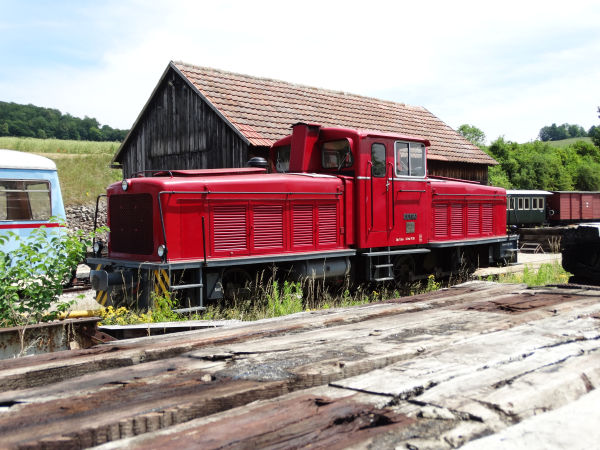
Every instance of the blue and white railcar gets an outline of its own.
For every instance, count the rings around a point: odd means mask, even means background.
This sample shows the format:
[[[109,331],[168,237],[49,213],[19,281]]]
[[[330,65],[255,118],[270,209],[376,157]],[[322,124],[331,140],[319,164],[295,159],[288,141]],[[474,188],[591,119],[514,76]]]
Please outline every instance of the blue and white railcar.
[[[64,220],[66,217],[55,163],[50,159],[30,153],[0,149],[0,235],[5,235],[9,232],[13,232],[23,239],[27,239],[33,230],[42,226],[49,227],[60,227],[58,223],[49,221],[52,216]],[[0,249],[5,252],[13,250],[17,244],[16,239],[9,239]]]

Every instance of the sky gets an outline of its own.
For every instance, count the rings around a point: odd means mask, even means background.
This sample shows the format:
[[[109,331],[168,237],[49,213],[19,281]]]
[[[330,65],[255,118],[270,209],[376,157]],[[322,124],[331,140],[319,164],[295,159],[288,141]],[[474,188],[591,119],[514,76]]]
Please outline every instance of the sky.
[[[78,117],[94,117],[103,125],[124,129],[131,127],[171,60],[425,107],[455,130],[463,123],[473,125],[485,132],[488,143],[501,136],[510,141],[523,142],[535,140],[542,126],[566,123],[582,125],[586,130],[600,123],[597,110],[600,105],[600,0],[541,1],[528,0],[493,2],[464,0],[370,1],[305,0],[298,2],[255,0],[250,1],[124,0],[0,0],[0,101],[51,107]]]

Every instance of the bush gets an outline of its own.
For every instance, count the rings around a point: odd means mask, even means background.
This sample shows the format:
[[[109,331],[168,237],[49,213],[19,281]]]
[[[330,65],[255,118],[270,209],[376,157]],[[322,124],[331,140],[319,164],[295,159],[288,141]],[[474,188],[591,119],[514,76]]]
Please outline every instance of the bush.
[[[23,239],[11,232],[0,236],[0,246],[12,239],[17,241],[18,248],[9,252],[0,251],[0,321],[1,327],[31,324],[54,319],[71,305],[67,302],[55,303],[75,271],[77,266],[84,258],[87,246],[91,241],[91,234],[85,235],[82,231],[72,232],[64,228],[47,228],[43,226],[33,230],[29,238]],[[55,306],[56,310],[49,312],[50,306]]]

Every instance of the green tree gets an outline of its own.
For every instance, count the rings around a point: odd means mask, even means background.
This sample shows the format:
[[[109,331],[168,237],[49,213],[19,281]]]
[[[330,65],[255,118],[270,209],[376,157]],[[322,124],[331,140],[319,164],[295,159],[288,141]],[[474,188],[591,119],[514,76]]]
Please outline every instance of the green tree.
[[[483,146],[485,143],[486,137],[484,132],[478,128],[472,125],[464,124],[458,127],[458,132],[465,138],[475,145],[479,146]]]
[[[589,136],[596,147],[600,148],[600,126],[595,126],[597,127],[592,127],[590,130]],[[599,114],[599,119],[600,117],[600,107],[598,107],[597,111]]]

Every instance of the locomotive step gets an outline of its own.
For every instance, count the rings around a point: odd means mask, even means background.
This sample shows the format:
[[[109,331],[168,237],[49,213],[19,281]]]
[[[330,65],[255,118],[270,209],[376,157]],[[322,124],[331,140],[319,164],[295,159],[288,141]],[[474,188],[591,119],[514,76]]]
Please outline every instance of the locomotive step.
[[[385,264],[379,264],[372,266],[376,269],[383,268],[388,268],[393,267],[393,264],[389,263]]]
[[[384,277],[380,278],[375,278],[372,280],[378,282],[385,281],[390,281],[394,280],[394,277]]]

